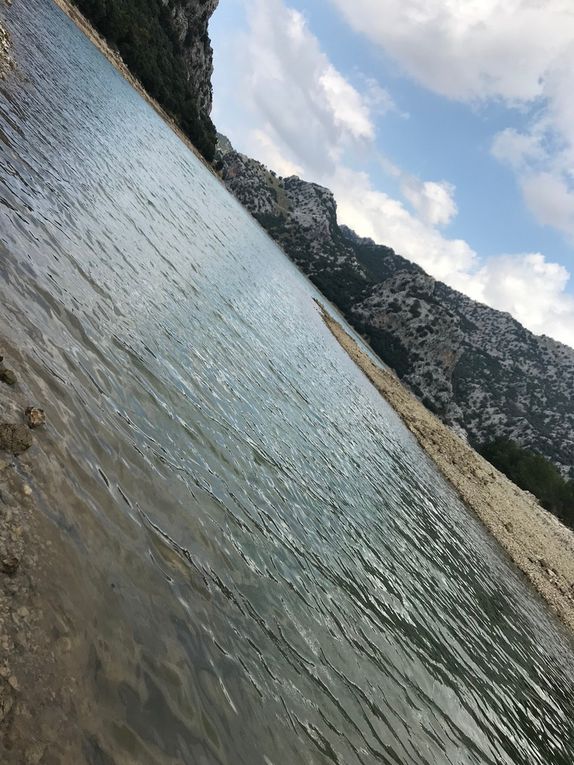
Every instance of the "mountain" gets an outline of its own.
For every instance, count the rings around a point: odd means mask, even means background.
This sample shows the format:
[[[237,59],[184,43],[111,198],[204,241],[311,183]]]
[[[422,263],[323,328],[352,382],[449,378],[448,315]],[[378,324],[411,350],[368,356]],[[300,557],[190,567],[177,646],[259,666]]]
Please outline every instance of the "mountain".
[[[551,460],[565,478],[574,479],[574,350],[545,336],[535,336],[509,315],[474,301],[428,275],[422,269],[387,247],[360,237],[338,223],[336,202],[330,190],[295,177],[281,178],[260,163],[235,151],[227,139],[219,136],[215,164],[225,184],[291,258],[301,268],[329,300],[333,301],[383,360],[431,411],[476,446],[504,437]]]
[[[217,133],[211,120],[213,55],[208,32],[208,23],[220,0],[72,0],[75,4],[103,36],[119,53],[134,76],[139,79],[145,89],[175,120],[207,160],[213,160]]]

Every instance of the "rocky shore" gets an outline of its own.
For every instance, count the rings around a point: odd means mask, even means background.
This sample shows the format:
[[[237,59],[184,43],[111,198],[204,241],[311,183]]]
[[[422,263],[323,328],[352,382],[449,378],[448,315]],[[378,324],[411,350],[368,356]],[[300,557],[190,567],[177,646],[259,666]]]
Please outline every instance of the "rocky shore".
[[[425,451],[433,460],[443,475],[455,489],[464,503],[473,510],[566,626],[574,631],[574,533],[539,505],[535,498],[519,489],[420,403],[415,396],[408,391],[394,374],[377,366],[335,319],[319,304],[324,322],[342,347],[399,415]]]
[[[51,568],[59,558],[57,536],[48,529],[38,490],[35,440],[41,443],[48,434],[43,430],[45,415],[41,409],[29,406],[25,383],[20,383],[20,373],[6,367],[0,355],[0,762],[4,765],[32,765],[45,761],[44,756],[56,756],[50,762],[73,761],[66,758],[72,746],[78,747],[70,728],[74,716],[71,691],[74,682],[70,668],[73,652],[69,629],[52,611],[48,594]],[[39,427],[37,437],[32,432]]]

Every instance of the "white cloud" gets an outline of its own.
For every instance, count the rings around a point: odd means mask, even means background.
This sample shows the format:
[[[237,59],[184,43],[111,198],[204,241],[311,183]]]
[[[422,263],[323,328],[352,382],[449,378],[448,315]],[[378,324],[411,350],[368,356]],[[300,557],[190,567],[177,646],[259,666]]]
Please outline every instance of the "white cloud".
[[[445,226],[452,222],[459,211],[455,200],[455,186],[447,181],[424,181],[403,170],[383,155],[379,154],[378,159],[379,164],[383,171],[397,181],[403,198],[408,202],[423,222],[431,226]]]
[[[543,145],[543,136],[541,132],[532,130],[527,134],[522,133],[513,128],[507,128],[497,134],[492,142],[492,153],[498,160],[507,164],[517,171],[522,171],[527,167],[543,161],[547,155]]]
[[[571,0],[352,0],[331,0],[353,27],[381,47],[414,79],[435,93],[462,101],[499,101],[507,106],[525,109],[526,127],[520,132],[510,128],[500,132],[493,142],[493,154],[514,169],[526,204],[539,222],[554,227],[574,241],[574,100],[572,96],[572,73],[574,69],[574,5]]]
[[[322,50],[317,39],[310,31],[303,14],[286,6],[281,0],[245,0],[248,30],[237,37],[235,60],[226,64],[236,81],[232,94],[237,112],[243,116],[239,123],[251,123],[251,130],[244,131],[239,148],[254,155],[261,144],[261,134],[253,134],[253,128],[264,130],[270,143],[279,151],[284,161],[303,168],[309,177],[316,177],[332,171],[346,150],[362,148],[371,144],[376,133],[372,112],[372,90],[365,96],[334,67]]]
[[[512,315],[527,328],[536,333],[544,333],[574,347],[574,298],[566,292],[569,276],[568,271],[559,264],[548,262],[541,253],[499,256],[490,259],[476,272],[454,281],[452,286],[457,287],[473,298]]]
[[[404,118],[409,118],[408,114],[400,111],[390,93],[384,88],[374,79],[370,77],[364,77],[364,98],[372,113],[375,113],[380,116],[395,112],[399,114]]]
[[[549,226],[561,232],[570,242],[574,242],[574,116],[572,140],[567,140],[565,136],[557,133],[556,126],[547,114],[529,126],[522,133],[514,129],[506,129],[497,134],[492,144],[492,154],[500,161],[506,164],[514,170],[526,205],[538,222],[543,225]]]
[[[354,138],[358,139],[373,140],[375,135],[375,130],[367,104],[355,88],[331,65],[327,65],[319,77],[318,81],[331,111],[335,124],[348,133]]]
[[[527,204],[541,224],[551,226],[574,238],[574,190],[568,184],[563,173],[542,172],[524,175],[521,184],[524,197]]]
[[[408,73],[433,91],[452,98],[467,100],[499,97],[513,101],[529,101],[543,94],[544,83],[541,77],[551,69],[560,53],[569,47],[573,41],[574,19],[573,8],[569,0],[332,0],[353,27],[364,34],[399,62]]]
[[[454,218],[458,211],[454,197],[455,187],[451,184],[445,181],[438,182],[430,181],[423,182],[418,179],[409,176],[404,178],[401,184],[401,190],[404,196],[410,203],[423,221],[432,226],[443,226],[449,224]]]
[[[294,175],[301,176],[304,171],[302,167],[286,158],[282,153],[280,149],[274,142],[270,134],[272,131],[268,124],[261,129],[252,130],[249,136],[250,143],[255,147],[254,154],[258,160],[284,177]]]

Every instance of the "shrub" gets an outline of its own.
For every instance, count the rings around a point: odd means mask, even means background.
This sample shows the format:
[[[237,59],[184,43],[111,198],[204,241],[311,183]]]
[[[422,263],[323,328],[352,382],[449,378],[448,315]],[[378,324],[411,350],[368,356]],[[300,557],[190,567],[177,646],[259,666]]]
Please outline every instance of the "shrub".
[[[521,447],[512,440],[503,438],[498,438],[488,443],[484,444],[479,448],[479,452],[492,464],[518,486],[536,496],[544,508],[556,515],[566,524],[574,529],[574,482],[565,480],[555,466],[548,460],[536,453]]]

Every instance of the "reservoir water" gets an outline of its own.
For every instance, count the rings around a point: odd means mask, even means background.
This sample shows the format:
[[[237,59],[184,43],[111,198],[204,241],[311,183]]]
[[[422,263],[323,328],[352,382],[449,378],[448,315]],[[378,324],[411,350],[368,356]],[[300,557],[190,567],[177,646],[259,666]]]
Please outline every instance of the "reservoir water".
[[[570,765],[574,760],[574,662],[568,637],[417,446],[400,421],[330,336],[312,302],[317,293],[217,181],[50,0],[18,0],[2,13],[13,40],[17,69],[0,86],[0,345],[16,361],[30,399],[46,408],[49,424],[34,446],[30,483],[55,550],[46,586],[50,614],[65,627],[80,659],[70,720],[82,741],[82,758],[92,765],[212,765],[377,765]],[[47,752],[43,763],[61,762]]]

